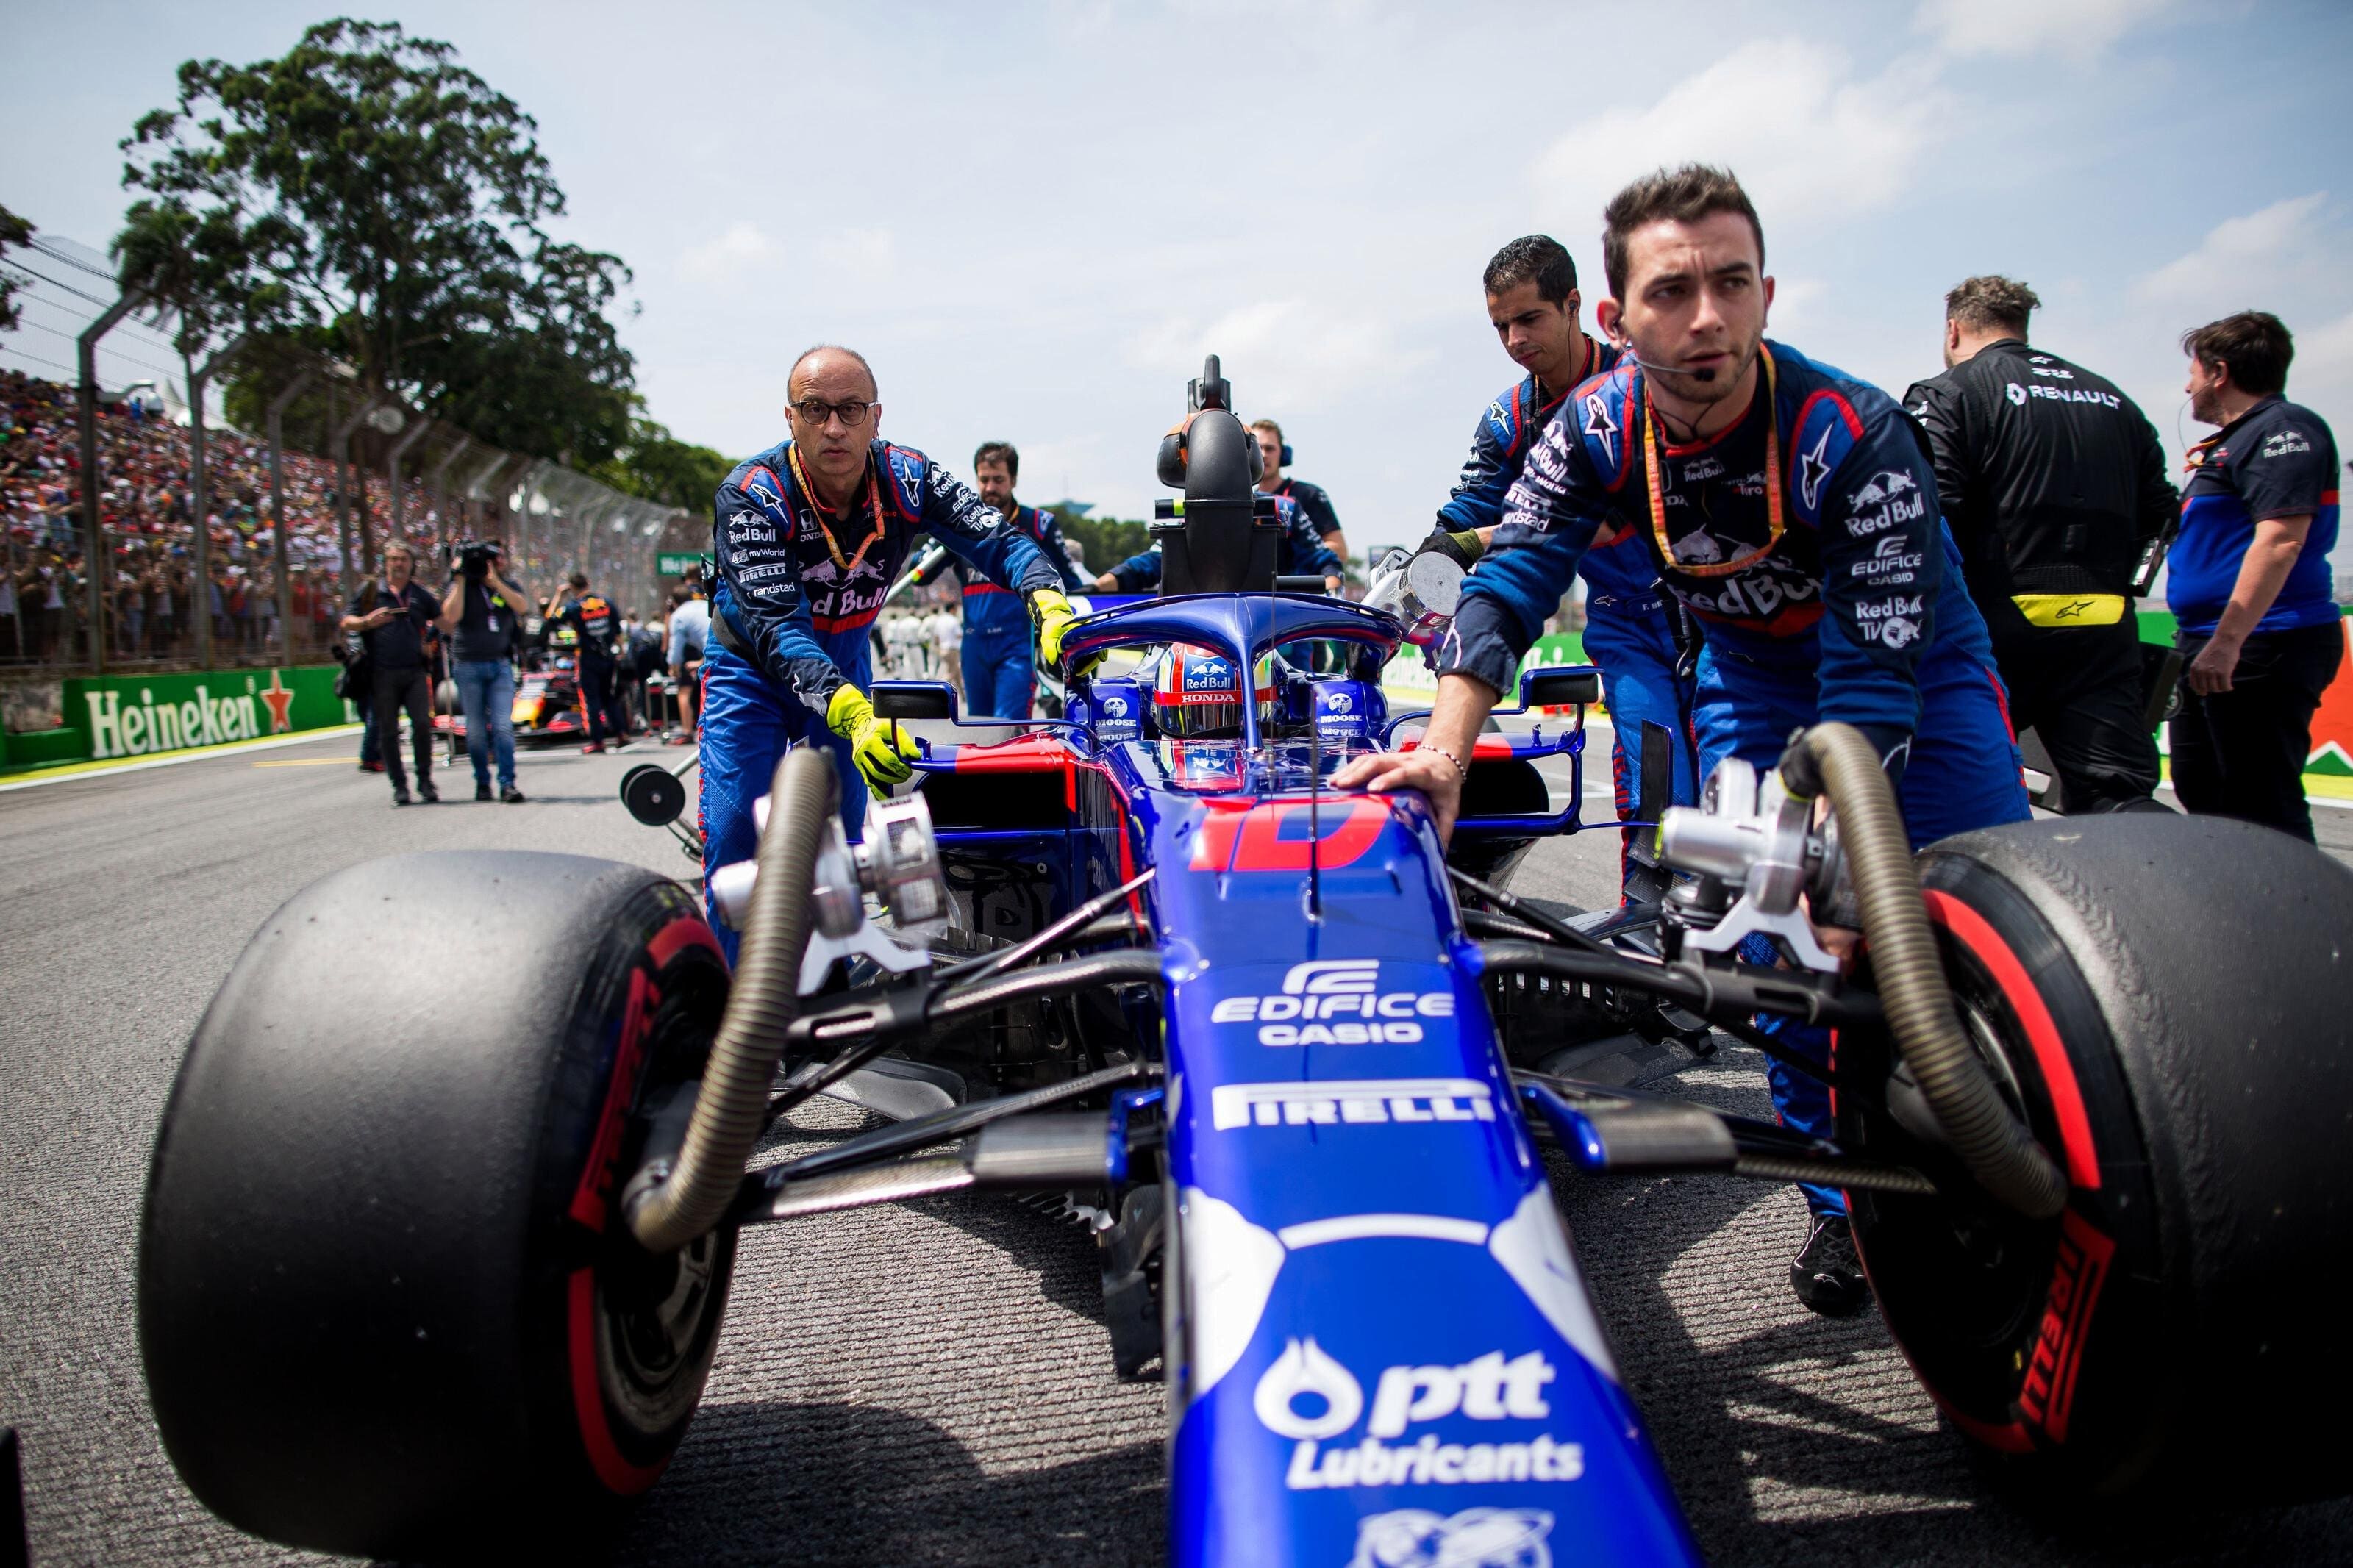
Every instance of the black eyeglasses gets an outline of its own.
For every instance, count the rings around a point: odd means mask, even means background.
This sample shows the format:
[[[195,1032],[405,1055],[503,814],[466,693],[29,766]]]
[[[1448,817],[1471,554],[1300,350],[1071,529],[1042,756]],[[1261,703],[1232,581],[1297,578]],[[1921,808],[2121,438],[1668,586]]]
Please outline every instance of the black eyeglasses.
[[[856,399],[830,404],[812,397],[792,405],[801,419],[813,426],[821,427],[837,415],[847,428],[857,428],[865,422],[876,404]]]

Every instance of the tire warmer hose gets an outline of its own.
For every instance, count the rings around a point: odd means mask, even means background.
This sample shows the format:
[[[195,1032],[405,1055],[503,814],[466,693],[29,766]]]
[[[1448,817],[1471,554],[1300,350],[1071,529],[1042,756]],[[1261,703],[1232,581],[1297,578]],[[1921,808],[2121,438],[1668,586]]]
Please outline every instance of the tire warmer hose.
[[[1855,889],[1880,997],[1895,1043],[1955,1152],[1980,1185],[2003,1205],[2036,1219],[2055,1216],[2066,1204],[2069,1185],[2048,1152],[2004,1102],[1957,1019],[1936,941],[1928,920],[1900,806],[1875,750],[1859,729],[1835,722],[1816,725],[1798,738],[1781,762],[1784,784],[1798,795],[1826,793],[1839,815],[1840,837]]]
[[[815,862],[830,810],[834,774],[828,752],[812,746],[794,748],[781,759],[773,784],[773,807],[758,854],[759,870],[730,993],[675,1167],[626,1199],[627,1220],[636,1239],[651,1252],[671,1252],[712,1230],[733,1201],[763,1127],[775,1071],[797,1011],[799,972],[810,932]]]

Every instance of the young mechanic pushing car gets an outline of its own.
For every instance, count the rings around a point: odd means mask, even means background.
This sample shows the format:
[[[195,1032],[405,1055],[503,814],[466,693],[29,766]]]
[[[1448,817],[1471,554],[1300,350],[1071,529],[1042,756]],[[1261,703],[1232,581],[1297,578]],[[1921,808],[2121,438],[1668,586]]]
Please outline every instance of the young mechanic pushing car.
[[[849,349],[823,345],[802,353],[788,374],[790,439],[737,466],[715,494],[713,549],[719,568],[702,689],[701,806],[706,884],[711,871],[756,854],[754,801],[768,792],[778,760],[791,745],[827,745],[842,783],[842,821],[852,839],[860,835],[867,785],[885,790],[909,778],[916,743],[893,722],[878,719],[862,689],[871,680],[871,626],[918,532],[928,531],[963,563],[1026,597],[1045,661],[1059,664],[1061,636],[1076,616],[1037,543],[1008,527],[999,512],[921,452],[880,439],[878,387],[865,359]],[[714,924],[733,963],[737,944],[712,908]]]
[[[1914,845],[2030,815],[1989,641],[1940,517],[1931,459],[1915,425],[1883,393],[1763,339],[1773,281],[1763,274],[1762,230],[1748,198],[1729,174],[1695,165],[1636,181],[1605,209],[1604,260],[1611,293],[1597,318],[1627,352],[1606,379],[1585,384],[1529,454],[1491,547],[1466,579],[1456,618],[1440,647],[1438,703],[1417,751],[1361,758],[1334,777],[1336,788],[1422,789],[1443,832],[1451,830],[1477,731],[1600,531],[1637,529],[1667,589],[1705,625],[1695,716],[1703,774],[1728,756],[1771,769],[1796,728],[1835,720],[1870,737],[1895,784]],[[1840,1193],[1809,1185],[1810,1229],[1790,1270],[1796,1293],[1817,1312],[1853,1312],[1868,1300]],[[1783,1122],[1825,1138],[1833,1128],[1824,1085],[1775,1063],[1767,1073]],[[1826,1033],[1790,1028],[1782,1038],[1826,1064]]]
[[[1503,517],[1506,498],[1538,438],[1576,387],[1617,365],[1620,350],[1581,331],[1576,264],[1565,247],[1537,234],[1511,241],[1490,260],[1482,278],[1489,317],[1506,353],[1530,374],[1491,403],[1473,434],[1471,454],[1423,548],[1440,550],[1467,568],[1475,563]],[[1691,805],[1696,800],[1695,755],[1690,730],[1694,697],[1691,680],[1677,674],[1681,654],[1672,626],[1679,612],[1656,592],[1657,571],[1636,529],[1599,534],[1576,568],[1588,588],[1584,652],[1600,670],[1612,729],[1612,773],[1616,810],[1622,820],[1635,816],[1644,725],[1658,725],[1672,740],[1672,804]],[[1630,888],[1637,875],[1631,852],[1638,830],[1621,831],[1621,887]]]

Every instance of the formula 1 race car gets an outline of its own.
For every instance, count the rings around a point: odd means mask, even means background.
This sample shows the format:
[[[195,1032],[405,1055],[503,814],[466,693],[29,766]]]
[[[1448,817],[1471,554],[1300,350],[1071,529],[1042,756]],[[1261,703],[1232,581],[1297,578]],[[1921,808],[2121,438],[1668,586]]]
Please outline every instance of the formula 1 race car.
[[[1412,735],[1377,680],[1408,627],[1388,612],[1273,589],[1271,533],[1250,498],[1256,453],[1211,363],[1160,472],[1186,499],[1158,530],[1169,596],[1089,616],[1065,640],[1069,713],[1007,743],[958,744],[948,688],[878,685],[876,708],[934,735],[918,793],[871,805],[862,843],[845,838],[824,752],[792,752],[777,772],[756,860],[714,872],[713,896],[743,942],[733,973],[694,897],[644,868],[546,854],[420,854],[352,867],[296,895],[256,934],[196,1028],[157,1140],[141,1247],[137,1303],[148,1388],[168,1454],[198,1499],[232,1524],[285,1543],[389,1557],[479,1553],[596,1531],[659,1479],[703,1392],[741,1229],[913,1197],[993,1191],[1064,1196],[1096,1225],[1111,1358],[1169,1385],[1169,1559],[1385,1568],[1689,1563],[1697,1553],[1602,1332],[1553,1197],[1544,1149],[1592,1175],[1685,1172],[1842,1185],[1884,1321],[1958,1435],[2023,1489],[2078,1503],[2307,1493],[2345,1484],[2353,1371],[2325,1284],[2353,1242],[2341,1148],[2353,1090],[2353,873],[2274,832],[2171,814],[2041,821],[1954,837],[1915,857],[1869,743],[1836,724],[1804,732],[1773,773],[1728,763],[1651,837],[1661,899],[1583,916],[1513,895],[1512,868],[1537,838],[1578,829],[1576,801],[1556,812],[1535,761],[1581,763],[1590,670],[1531,671],[1512,723],[1480,741],[1449,847],[1420,797],[1334,792],[1341,760]],[[1722,1033],[1786,1055],[1760,1016],[1833,1027],[1836,1142],[1659,1093],[1660,1073]],[[830,1091],[882,1115],[853,1137],[753,1169],[762,1133],[810,1096]],[[1825,953],[1810,912],[1862,932],[1855,962]],[[1145,650],[1131,674],[1087,670],[1114,648]],[[1749,934],[1770,937],[1786,963],[1740,962]]]

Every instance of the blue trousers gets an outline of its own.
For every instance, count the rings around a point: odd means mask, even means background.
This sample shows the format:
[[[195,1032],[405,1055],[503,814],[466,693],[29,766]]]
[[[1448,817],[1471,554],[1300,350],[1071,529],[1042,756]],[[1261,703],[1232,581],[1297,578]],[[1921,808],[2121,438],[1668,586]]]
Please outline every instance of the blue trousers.
[[[1923,654],[1915,669],[1922,713],[1897,793],[1914,848],[1955,834],[2030,817],[2007,709],[2008,697],[1983,644],[1981,628],[1975,638],[1942,637]],[[1763,773],[1777,763],[1793,730],[1818,722],[1818,685],[1810,658],[1776,659],[1761,652],[1747,654],[1712,640],[1700,657],[1696,720],[1704,774],[1727,756],[1741,756]],[[1777,1116],[1784,1124],[1818,1138],[1835,1135],[1827,1086],[1775,1062],[1767,1068]],[[1758,1026],[1826,1068],[1831,1055],[1828,1030],[1777,1016],[1759,1016]],[[1801,1188],[1815,1213],[1843,1213],[1844,1196],[1836,1189],[1808,1184]],[[1749,962],[1769,963],[1777,958],[1769,943],[1752,937],[1741,952]]]
[[[841,784],[841,815],[849,839],[860,838],[868,788],[852,763],[849,744],[827,730],[822,716],[769,682],[754,666],[713,641],[703,662],[701,725],[699,823],[704,840],[706,911],[732,965],[737,958],[739,938],[721,921],[709,892],[710,873],[721,867],[754,858],[759,836],[753,804],[772,790],[776,768],[787,750],[815,743],[828,749]]]
[[[513,787],[516,778],[515,745],[512,724],[513,676],[512,665],[506,659],[454,661],[453,671],[465,718],[468,749],[478,785],[491,783],[491,765],[494,750],[499,786]]]
[[[1665,731],[1673,742],[1672,804],[1689,805],[1697,803],[1696,755],[1688,720],[1695,702],[1691,682],[1679,690],[1675,676],[1677,651],[1664,615],[1624,616],[1591,614],[1582,639],[1587,659],[1599,668],[1613,732],[1611,764],[1617,815],[1622,819],[1633,819],[1639,804],[1643,725],[1654,724]],[[1621,831],[1621,880],[1630,881],[1634,868],[1630,855],[1641,830]]]
[[[1030,629],[1026,623],[978,630],[965,629],[961,641],[961,667],[968,712],[971,717],[1017,720],[1031,718],[1036,681]]]

